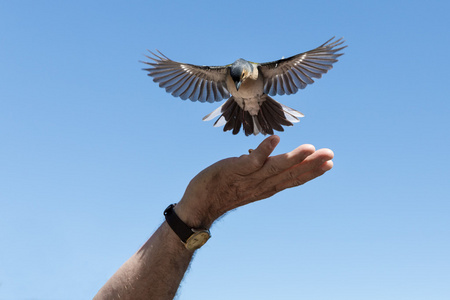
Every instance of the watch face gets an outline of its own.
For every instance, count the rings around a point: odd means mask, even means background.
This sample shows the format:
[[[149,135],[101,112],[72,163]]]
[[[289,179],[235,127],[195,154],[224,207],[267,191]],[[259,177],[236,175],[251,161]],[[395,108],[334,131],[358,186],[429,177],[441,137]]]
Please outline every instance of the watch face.
[[[196,232],[192,235],[189,238],[186,242],[186,247],[187,249],[192,251],[198,249],[204,245],[210,237],[210,233],[207,231],[199,231],[197,232]]]

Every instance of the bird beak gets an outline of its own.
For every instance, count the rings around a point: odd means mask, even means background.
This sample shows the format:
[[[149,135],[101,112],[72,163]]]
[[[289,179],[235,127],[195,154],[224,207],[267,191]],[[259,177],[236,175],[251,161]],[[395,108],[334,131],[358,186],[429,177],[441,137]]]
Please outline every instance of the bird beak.
[[[240,87],[242,82],[241,81],[237,81],[235,82],[236,88],[237,92],[238,91]]]

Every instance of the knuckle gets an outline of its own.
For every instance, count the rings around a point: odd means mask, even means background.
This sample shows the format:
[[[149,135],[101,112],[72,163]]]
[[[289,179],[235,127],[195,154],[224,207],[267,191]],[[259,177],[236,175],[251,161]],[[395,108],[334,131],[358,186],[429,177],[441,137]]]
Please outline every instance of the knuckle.
[[[279,185],[275,185],[272,190],[272,192],[271,190],[272,194],[275,194],[280,192],[284,189],[280,186]]]
[[[279,173],[279,168],[277,166],[272,164],[273,165],[268,166],[268,172],[270,175],[274,175]]]
[[[299,179],[295,179],[293,182],[293,186],[299,186],[305,183],[303,182],[305,181],[303,181]]]
[[[292,171],[288,171],[288,176],[289,180],[296,181],[297,179],[297,175],[294,171],[290,170]]]
[[[263,162],[260,161],[257,157],[253,156],[249,156],[250,164],[253,169],[258,169],[262,167],[263,163]]]

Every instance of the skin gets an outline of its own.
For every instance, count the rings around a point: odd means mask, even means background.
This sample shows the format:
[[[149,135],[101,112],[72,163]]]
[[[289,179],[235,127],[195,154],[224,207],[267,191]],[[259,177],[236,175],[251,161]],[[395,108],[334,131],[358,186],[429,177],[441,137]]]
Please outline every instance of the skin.
[[[269,136],[258,147],[249,154],[222,160],[212,165],[201,172],[190,182],[183,197],[175,208],[175,212],[185,223],[194,228],[210,228],[214,221],[227,212],[241,206],[267,198],[287,188],[296,187],[322,175],[333,167],[333,152],[328,149],[315,150],[314,145],[303,145],[288,153],[269,157],[279,141],[279,136]],[[194,252],[187,250],[165,221],[150,238],[108,281],[93,299],[173,299],[192,258]]]

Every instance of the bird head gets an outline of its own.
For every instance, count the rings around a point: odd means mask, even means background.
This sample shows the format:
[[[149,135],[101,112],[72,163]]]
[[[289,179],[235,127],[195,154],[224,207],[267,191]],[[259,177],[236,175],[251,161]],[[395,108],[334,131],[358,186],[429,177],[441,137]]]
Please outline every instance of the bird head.
[[[230,75],[232,78],[235,84],[236,88],[238,91],[241,85],[250,75],[253,69],[253,66],[247,61],[241,58],[237,60],[231,65],[230,70]]]

